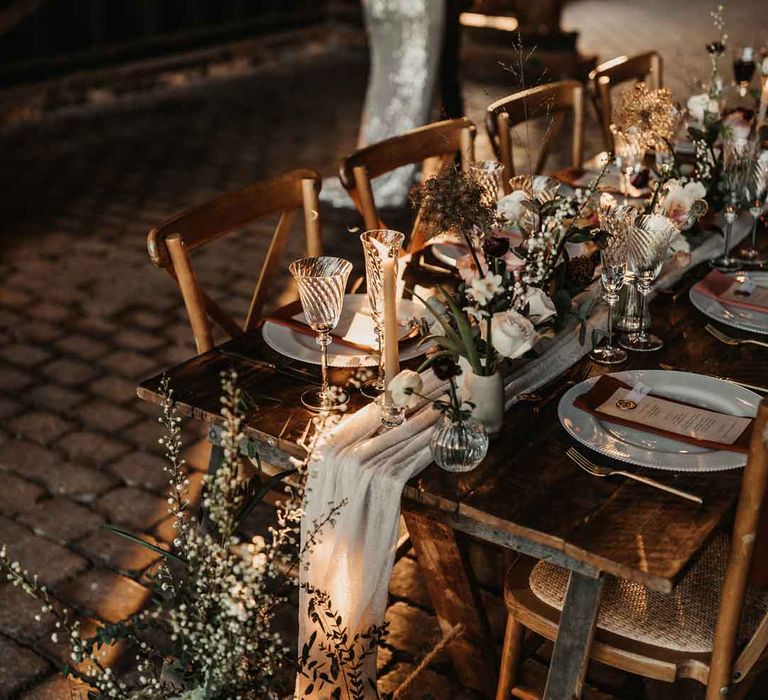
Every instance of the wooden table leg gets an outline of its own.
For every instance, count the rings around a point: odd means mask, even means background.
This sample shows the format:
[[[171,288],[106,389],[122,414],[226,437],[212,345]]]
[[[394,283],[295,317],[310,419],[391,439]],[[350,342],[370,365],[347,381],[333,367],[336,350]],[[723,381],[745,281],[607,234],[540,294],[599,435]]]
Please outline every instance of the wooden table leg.
[[[218,469],[223,464],[224,458],[224,449],[221,445],[212,442],[207,471],[208,475],[214,475]],[[204,493],[202,493],[199,511],[199,521],[203,532],[213,533],[214,528],[204,504]]]
[[[544,700],[568,700],[580,698],[581,694],[597,617],[599,611],[603,582],[603,576],[592,577],[572,571],[570,576],[559,627],[557,639],[555,644],[544,694]]]
[[[447,648],[461,683],[466,687],[479,692],[486,698],[494,698],[498,669],[497,655],[492,643],[487,617],[469,562],[455,532],[451,527],[413,512],[403,513],[432,604],[438,618],[442,630],[444,634],[461,622],[466,631]]]

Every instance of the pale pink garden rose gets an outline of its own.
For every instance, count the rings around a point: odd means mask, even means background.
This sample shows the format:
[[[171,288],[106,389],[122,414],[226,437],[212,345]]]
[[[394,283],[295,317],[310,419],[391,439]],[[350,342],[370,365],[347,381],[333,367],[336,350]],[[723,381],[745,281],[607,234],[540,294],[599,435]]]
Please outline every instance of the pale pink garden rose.
[[[525,261],[517,256],[511,249],[501,258],[505,265],[506,269],[510,272],[522,272],[525,267]]]
[[[534,346],[537,338],[537,334],[531,321],[517,311],[510,310],[494,314],[491,320],[491,343],[498,354],[503,357],[514,359],[522,355]],[[484,324],[481,328],[484,338],[487,334]]]
[[[703,201],[706,195],[706,189],[700,182],[692,181],[683,185],[677,180],[669,180],[665,187],[666,191],[662,203],[661,212],[666,216],[674,220],[681,230],[686,230],[694,224],[697,217],[692,215],[691,211],[696,201]]]

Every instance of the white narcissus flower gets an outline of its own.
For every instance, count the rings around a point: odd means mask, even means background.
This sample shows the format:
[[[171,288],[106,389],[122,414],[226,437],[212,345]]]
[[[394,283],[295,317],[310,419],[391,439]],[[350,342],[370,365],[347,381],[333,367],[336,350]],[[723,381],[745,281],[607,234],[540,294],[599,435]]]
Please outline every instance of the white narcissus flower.
[[[475,301],[481,306],[487,305],[499,293],[503,290],[502,282],[503,280],[502,275],[491,273],[482,278],[477,278],[473,279],[469,288],[468,292]]]
[[[523,305],[528,304],[527,318],[535,325],[543,323],[557,314],[556,309],[554,304],[547,294],[540,288],[529,286],[522,298]]]
[[[706,195],[706,190],[702,183],[694,180],[683,185],[677,180],[671,180],[667,182],[661,208],[662,213],[675,221],[682,231],[688,229],[695,222],[696,217],[691,214],[691,208],[696,200],[703,200]]]
[[[514,310],[509,310],[494,314],[491,320],[491,343],[500,356],[512,359],[519,357],[532,348],[538,338],[533,325],[526,317]],[[486,326],[481,326],[483,334],[487,334]]]
[[[412,370],[405,369],[398,373],[390,382],[388,387],[393,403],[399,407],[406,408],[415,404],[419,397],[414,393],[421,393],[423,388],[423,382],[420,374]]]
[[[692,119],[701,124],[704,122],[705,114],[708,110],[710,99],[708,93],[702,93],[690,97],[687,102],[687,110]]]

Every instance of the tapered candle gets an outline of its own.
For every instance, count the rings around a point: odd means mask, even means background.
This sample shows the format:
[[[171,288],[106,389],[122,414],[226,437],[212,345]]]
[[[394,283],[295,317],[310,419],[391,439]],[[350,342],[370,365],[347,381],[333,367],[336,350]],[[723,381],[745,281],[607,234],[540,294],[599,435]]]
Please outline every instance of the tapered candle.
[[[388,254],[384,258],[382,267],[383,279],[382,289],[384,313],[384,342],[385,364],[385,385],[388,386],[390,381],[399,373],[399,359],[397,314],[395,258]]]
[[[768,107],[768,76],[763,76],[763,82],[757,122],[758,126],[765,120]]]

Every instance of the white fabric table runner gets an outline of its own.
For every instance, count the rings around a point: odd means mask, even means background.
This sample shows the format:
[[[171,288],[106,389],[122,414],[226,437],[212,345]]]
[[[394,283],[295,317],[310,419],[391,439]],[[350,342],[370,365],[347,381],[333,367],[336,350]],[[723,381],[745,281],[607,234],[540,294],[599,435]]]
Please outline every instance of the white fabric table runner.
[[[336,517],[334,526],[326,526],[317,545],[306,555],[300,573],[300,582],[329,594],[334,608],[342,618],[350,636],[383,622],[397,540],[402,492],[406,482],[430,464],[429,438],[439,413],[422,403],[401,426],[380,434],[380,414],[377,406],[372,404],[343,420],[329,435],[309,469],[300,544],[305,545],[314,523],[327,515],[332,506],[346,502]],[[591,329],[605,326],[607,310],[602,306],[594,310],[588,321],[587,340],[583,346],[579,342],[579,326],[573,323],[552,340],[540,356],[528,362],[505,380],[505,408],[517,403],[517,395],[543,387],[590,351]],[[691,253],[691,266],[719,254],[723,244],[721,235],[710,233]],[[302,587],[299,603],[299,654],[316,627],[306,615],[308,596]],[[672,285],[687,270],[669,262],[655,285],[661,289]],[[424,395],[437,396],[447,385],[428,371],[424,378]],[[752,220],[744,215],[735,224],[733,242],[737,243],[749,233]],[[367,659],[363,672],[375,679],[376,654]],[[598,280],[580,296],[582,303],[600,292]],[[318,634],[311,656],[321,664],[327,662],[317,646],[322,635]],[[326,685],[321,692],[315,689],[313,697],[328,698],[335,687]],[[298,676],[296,696],[301,698],[307,681]],[[342,698],[349,697],[342,682]]]

